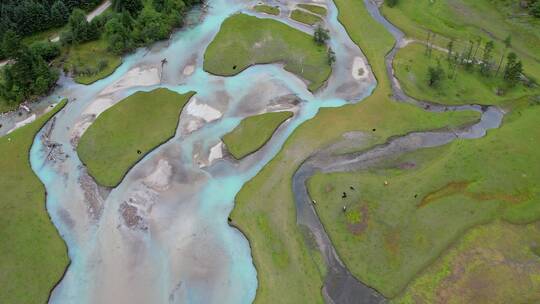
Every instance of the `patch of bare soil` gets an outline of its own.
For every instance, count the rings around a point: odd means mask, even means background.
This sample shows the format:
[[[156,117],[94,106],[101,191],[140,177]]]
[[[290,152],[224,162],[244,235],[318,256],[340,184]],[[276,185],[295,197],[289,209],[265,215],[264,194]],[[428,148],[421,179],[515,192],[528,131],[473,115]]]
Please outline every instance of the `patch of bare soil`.
[[[369,215],[369,211],[367,203],[363,203],[358,209],[359,213],[360,211],[361,218],[360,222],[356,223],[348,223],[347,227],[350,232],[355,235],[359,235],[363,233],[367,228],[368,227]]]
[[[506,203],[514,204],[518,204],[525,201],[529,199],[529,193],[510,194],[501,192],[495,193],[476,193],[466,190],[470,182],[464,181],[460,181],[458,182],[451,182],[446,185],[445,186],[426,195],[417,206],[417,208],[422,208],[435,201],[449,196],[457,194],[461,194],[471,198],[478,201],[490,201],[495,200],[502,201]]]
[[[120,204],[119,210],[126,226],[131,229],[137,229],[146,230],[147,228],[145,224],[144,223],[144,219],[138,214],[138,210],[136,206],[131,205],[124,201],[121,205]]]

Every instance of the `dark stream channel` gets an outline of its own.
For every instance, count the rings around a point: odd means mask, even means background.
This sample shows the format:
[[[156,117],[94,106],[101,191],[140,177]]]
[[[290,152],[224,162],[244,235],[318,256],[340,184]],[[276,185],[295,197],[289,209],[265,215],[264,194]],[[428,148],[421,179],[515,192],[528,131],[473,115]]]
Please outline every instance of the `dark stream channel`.
[[[422,132],[414,132],[398,137],[391,138],[385,143],[364,151],[345,154],[335,155],[328,152],[331,148],[316,152],[301,165],[294,175],[292,184],[297,212],[297,223],[308,228],[315,239],[318,247],[325,260],[328,269],[323,288],[323,295],[328,303],[383,303],[387,300],[374,289],[362,283],[353,276],[339,257],[317,214],[307,190],[306,181],[317,172],[335,172],[364,170],[385,159],[416,150],[445,145],[459,138],[473,139],[485,136],[487,130],[500,127],[504,114],[499,108],[492,106],[471,105],[449,106],[417,100],[407,95],[401,88],[398,80],[395,76],[392,64],[397,51],[406,44],[403,33],[382,16],[376,3],[371,0],[363,0],[371,16],[385,27],[393,36],[396,42],[392,50],[386,56],[386,70],[391,80],[393,97],[396,101],[409,103],[430,112],[459,111],[473,110],[481,113],[481,120],[471,125],[466,125],[454,130],[447,129]]]

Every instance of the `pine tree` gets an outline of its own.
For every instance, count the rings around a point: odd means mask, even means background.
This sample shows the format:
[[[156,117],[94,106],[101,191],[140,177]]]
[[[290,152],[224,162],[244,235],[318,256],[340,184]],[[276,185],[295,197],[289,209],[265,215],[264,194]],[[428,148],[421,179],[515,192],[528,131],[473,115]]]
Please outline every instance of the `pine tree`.
[[[484,52],[482,57],[482,61],[480,69],[481,74],[485,76],[489,76],[491,68],[492,52],[494,48],[494,42],[492,41],[488,41],[490,42],[487,42],[484,48]]]
[[[68,21],[70,31],[71,31],[73,43],[77,44],[83,42],[87,40],[87,35],[88,23],[86,19],[85,12],[80,9],[74,9],[69,19],[69,23]]]
[[[127,11],[133,16],[137,16],[144,6],[141,0],[113,0],[112,2],[112,6],[114,10],[118,12]]]
[[[67,21],[69,17],[69,11],[65,4],[61,1],[57,1],[52,5],[51,10],[51,20],[54,26],[59,27],[65,24]]]
[[[522,72],[522,62],[518,59],[516,54],[512,52],[508,54],[507,60],[507,64],[504,71],[504,78],[506,82],[509,87],[513,87],[519,82]]]
[[[448,62],[451,62],[453,55],[452,57],[453,49],[454,41],[453,39],[449,41],[447,45],[447,51],[448,49],[447,58]]]
[[[439,62],[436,67],[431,67],[431,65],[428,69],[428,85],[431,87],[436,87],[442,79],[444,76],[444,71],[441,66]]]
[[[3,49],[6,56],[10,58],[15,58],[16,54],[20,47],[21,42],[20,38],[16,32],[10,29],[4,35],[2,43]]]

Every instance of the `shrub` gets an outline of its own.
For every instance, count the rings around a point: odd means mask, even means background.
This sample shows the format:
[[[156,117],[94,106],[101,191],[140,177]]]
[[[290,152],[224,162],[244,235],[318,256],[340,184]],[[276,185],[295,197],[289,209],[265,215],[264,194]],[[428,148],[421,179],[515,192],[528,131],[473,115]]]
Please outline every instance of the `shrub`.
[[[41,57],[46,61],[49,61],[55,58],[60,55],[60,48],[57,43],[47,42],[36,42],[30,46],[31,51],[35,54]]]
[[[314,40],[318,45],[322,45],[327,43],[326,42],[329,38],[329,32],[328,30],[323,28],[322,26],[318,25],[314,33]]]
[[[385,0],[386,5],[390,7],[393,7],[397,5],[398,4],[398,0]]]

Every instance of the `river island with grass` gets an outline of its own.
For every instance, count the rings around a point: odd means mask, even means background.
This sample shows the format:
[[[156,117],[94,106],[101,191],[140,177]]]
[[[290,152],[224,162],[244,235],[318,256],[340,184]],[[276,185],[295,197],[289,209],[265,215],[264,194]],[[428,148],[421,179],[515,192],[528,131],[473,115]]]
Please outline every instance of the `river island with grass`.
[[[534,47],[540,44],[540,1],[299,0],[279,1],[207,0],[24,1],[1,2],[0,41],[0,201],[3,243],[0,247],[0,303],[514,303],[540,302],[540,163],[538,122],[540,113],[540,55]]]

